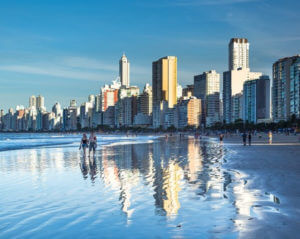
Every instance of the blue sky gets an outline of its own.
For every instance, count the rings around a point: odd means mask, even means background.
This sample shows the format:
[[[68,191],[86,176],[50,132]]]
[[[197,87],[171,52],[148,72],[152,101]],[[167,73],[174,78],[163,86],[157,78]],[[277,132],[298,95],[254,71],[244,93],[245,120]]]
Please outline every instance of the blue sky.
[[[178,57],[178,82],[183,85],[193,83],[193,75],[215,68],[220,73],[228,69],[228,43],[231,37],[247,37],[250,42],[250,66],[252,71],[260,71],[270,75],[273,62],[282,57],[300,54],[300,0],[281,0],[175,0],[171,1],[161,0],[144,1],[140,0],[116,1],[75,1],[44,0],[8,1],[2,0],[0,10],[0,108],[6,109],[21,104],[27,106],[29,96],[41,94],[45,97],[45,102],[48,109],[57,101],[66,107],[70,99],[75,99],[80,103],[86,100],[88,94],[97,94],[102,85],[110,82],[118,76],[118,61],[124,51],[131,62],[131,84],[143,87],[146,82],[151,83],[151,62],[165,55],[174,55]]]

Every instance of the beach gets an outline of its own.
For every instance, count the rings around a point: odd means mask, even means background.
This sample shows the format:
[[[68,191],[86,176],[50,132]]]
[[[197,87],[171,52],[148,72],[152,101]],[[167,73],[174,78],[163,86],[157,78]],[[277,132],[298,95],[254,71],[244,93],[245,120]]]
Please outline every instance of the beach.
[[[295,238],[300,219],[299,210],[300,195],[299,190],[300,165],[299,160],[300,147],[296,136],[274,136],[273,145],[268,145],[264,138],[260,139],[253,138],[253,146],[242,146],[240,136],[225,137],[222,145],[217,138],[207,137],[196,139],[192,136],[181,137],[174,135],[168,138],[157,136],[128,136],[98,135],[99,144],[95,156],[84,158],[79,150],[80,135],[71,136],[57,135],[20,135],[16,136],[7,134],[0,139],[0,208],[0,238],[43,238],[47,237],[64,238],[147,238]]]
[[[247,223],[247,228],[241,228],[241,237],[246,238],[296,238],[300,227],[300,147],[299,136],[279,134],[273,134],[272,144],[269,144],[267,134],[262,134],[262,138],[258,138],[258,134],[252,137],[252,145],[242,146],[242,138],[239,136],[228,137],[224,139],[224,143],[228,149],[227,162],[224,167],[237,172],[237,177],[245,182],[245,189],[255,194],[255,206],[252,208],[253,212],[251,218]],[[253,198],[245,198],[245,204],[248,204]]]

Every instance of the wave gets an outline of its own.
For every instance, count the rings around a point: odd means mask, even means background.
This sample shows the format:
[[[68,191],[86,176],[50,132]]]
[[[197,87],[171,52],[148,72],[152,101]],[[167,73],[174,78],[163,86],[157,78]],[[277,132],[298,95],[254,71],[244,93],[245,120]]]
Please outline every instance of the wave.
[[[52,135],[39,133],[37,134],[12,134],[0,135],[0,151],[5,151],[34,148],[45,147],[63,146],[66,147],[79,147],[80,141],[82,136],[78,134],[72,135],[67,134],[63,135]],[[98,141],[98,146],[105,145],[130,144],[133,143],[144,143],[151,142],[159,136],[137,136],[129,137],[121,135],[97,135]]]

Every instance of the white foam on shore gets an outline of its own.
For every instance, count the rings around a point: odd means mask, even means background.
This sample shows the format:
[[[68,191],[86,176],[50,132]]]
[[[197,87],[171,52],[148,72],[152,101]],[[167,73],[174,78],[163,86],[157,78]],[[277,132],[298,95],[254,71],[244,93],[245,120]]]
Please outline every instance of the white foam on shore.
[[[65,147],[79,147],[80,141],[82,136],[79,134],[70,135],[70,134],[61,135],[61,134],[54,135],[45,133],[45,134],[40,133],[32,134],[22,134],[20,133],[16,134],[10,133],[0,135],[0,151],[4,151],[33,148],[42,147],[64,146]],[[121,144],[144,143],[151,142],[161,136],[136,136],[116,135],[97,135],[98,141],[98,145],[116,145]]]

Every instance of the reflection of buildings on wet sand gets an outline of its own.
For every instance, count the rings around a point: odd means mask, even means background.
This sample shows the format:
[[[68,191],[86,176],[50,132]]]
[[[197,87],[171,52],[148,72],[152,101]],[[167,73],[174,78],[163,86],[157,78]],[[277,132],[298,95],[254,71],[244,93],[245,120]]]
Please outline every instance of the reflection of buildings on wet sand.
[[[173,216],[177,214],[181,206],[180,201],[180,194],[181,188],[184,183],[183,178],[188,182],[187,186],[198,195],[219,199],[223,198],[224,190],[224,177],[223,172],[220,168],[218,163],[222,155],[221,149],[217,144],[201,143],[193,138],[185,139],[172,138],[167,141],[163,140],[155,142],[151,144],[133,144],[105,147],[100,151],[100,178],[103,180],[104,184],[120,195],[119,198],[122,210],[128,217],[132,216],[137,198],[142,198],[139,194],[142,187],[147,186],[146,190],[153,190],[153,196],[155,200],[155,205],[165,216]]]
[[[77,169],[78,165],[79,151],[65,151],[61,148],[52,148],[50,151],[49,148],[40,148],[36,149],[31,149],[15,150],[3,152],[0,156],[0,171],[7,171],[11,170],[16,171],[25,171],[29,172],[33,174],[43,174],[44,171],[50,169],[54,169],[57,171],[63,171],[66,167],[78,170]],[[67,158],[69,160],[64,160]]]
[[[157,206],[165,211],[166,215],[169,216],[176,215],[180,207],[180,203],[178,198],[180,189],[180,181],[183,176],[183,171],[181,167],[176,163],[174,161],[170,161],[165,167],[156,169],[156,175],[154,183],[155,183],[155,192],[154,196]]]
[[[180,186],[180,182],[183,177],[183,169],[179,165],[177,161],[178,153],[177,149],[173,150],[171,149],[172,143],[159,143],[153,145],[153,152],[155,163],[154,192],[155,203],[157,207],[161,208],[165,212],[167,216],[176,215],[180,207],[179,196]]]
[[[198,179],[198,172],[201,171],[203,166],[202,161],[202,152],[198,142],[195,142],[195,140],[190,138],[188,139],[187,152],[187,162],[188,160],[186,167],[186,176],[189,182],[193,183],[197,181]]]

